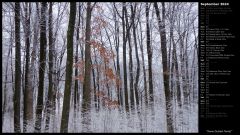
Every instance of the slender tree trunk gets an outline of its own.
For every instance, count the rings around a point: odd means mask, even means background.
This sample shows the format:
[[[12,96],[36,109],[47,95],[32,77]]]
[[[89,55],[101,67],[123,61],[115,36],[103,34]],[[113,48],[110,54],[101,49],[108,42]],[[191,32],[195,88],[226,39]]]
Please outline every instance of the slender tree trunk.
[[[52,111],[53,107],[52,108],[53,104],[53,96],[54,92],[53,85],[53,55],[54,48],[53,46],[54,46],[53,40],[52,23],[52,2],[50,2],[49,5],[49,18],[48,22],[49,28],[49,71],[48,75],[49,79],[48,90],[48,98],[46,102],[46,111],[47,109],[46,119],[45,130],[49,130],[50,116],[50,115],[53,110]]]
[[[100,90],[99,86],[100,88],[100,76],[99,67],[96,68],[97,71],[95,72],[97,72],[96,77],[96,87],[97,87],[96,91],[99,92]],[[97,112],[99,110],[100,106],[100,98],[99,97],[95,97],[97,98]],[[96,65],[98,65],[97,57],[95,48],[94,50],[95,62]]]
[[[25,84],[24,101],[24,121],[23,132],[25,132],[27,131],[28,123],[29,122],[33,119],[33,90],[31,89],[30,82],[29,66],[30,56],[30,22],[31,4],[29,3],[30,4],[26,4],[25,10],[25,14],[26,32],[25,30],[26,34],[25,36],[26,52],[25,75]],[[27,5],[29,6],[27,9]],[[28,10],[29,8],[29,12]]]
[[[182,104],[181,97],[180,80],[180,76],[178,64],[178,60],[176,50],[176,45],[173,40],[173,53],[172,51],[173,55],[172,57],[174,65],[173,69],[174,67],[174,71],[173,73],[175,74],[177,81],[176,79],[177,91],[177,99],[179,107],[181,108]]]
[[[173,32],[174,22],[173,18],[171,18],[170,23],[171,23],[170,26],[170,39],[173,45],[172,56],[172,72],[170,72],[176,76],[176,80],[175,83],[176,81],[177,91],[176,89],[177,93],[177,100],[179,108],[181,108],[182,104],[181,97],[180,80],[180,76],[178,63],[177,52],[176,48],[176,44],[174,40]],[[173,17],[173,14],[172,15]],[[169,58],[170,60],[170,57]]]
[[[44,89],[44,77],[45,69],[46,61],[45,63],[46,57],[46,42],[47,44],[46,37],[46,19],[45,21],[46,13],[47,3],[43,2],[41,4],[41,14],[40,31],[40,58],[39,75],[39,82],[38,93],[37,102],[36,115],[35,130],[36,132],[40,132],[41,128],[42,115],[43,107]]]
[[[61,127],[60,132],[68,132],[69,113],[70,109],[71,88],[72,83],[72,79],[73,67],[72,69],[73,61],[73,39],[75,22],[76,14],[76,2],[71,2],[70,5],[70,13],[68,26],[67,37],[67,53],[66,70],[65,84],[64,97],[63,106],[61,123]]]
[[[29,73],[30,77],[28,77],[32,79],[33,80],[28,82],[29,84],[30,89],[32,90],[33,94],[32,96],[35,98],[37,97],[34,85],[34,82],[36,82],[36,77],[35,70],[36,72],[35,63],[37,55],[37,53],[36,55],[38,45],[39,29],[39,22],[40,22],[37,14],[38,14],[39,9],[38,7],[38,3],[36,3],[36,8],[37,12],[33,15],[35,15],[34,20],[33,29],[34,27],[33,32],[33,48],[31,54],[31,61]],[[33,106],[35,107],[36,103],[36,100],[35,99],[31,100],[33,101]],[[33,108],[33,114],[34,112],[33,116],[35,114],[35,110],[34,110],[35,108]],[[34,120],[33,119],[32,124],[34,124]]]
[[[165,6],[163,1],[162,6],[162,21],[160,17],[160,12],[158,8],[158,6],[156,2],[154,2],[154,6],[155,8],[158,21],[159,31],[160,29],[161,46],[162,56],[163,74],[164,88],[165,92],[166,106],[166,110],[167,128],[167,132],[172,133],[174,132],[173,125],[172,109],[172,105],[171,92],[169,88],[169,71],[167,61],[168,61],[167,54],[166,40],[165,23]]]
[[[129,68],[130,82],[129,80],[130,86],[130,108],[133,109],[134,109],[134,96],[133,81],[133,70],[132,55],[132,51],[131,40],[130,27],[131,27],[128,21],[127,10],[126,8],[125,10],[126,26],[127,30],[126,37],[128,41],[129,47]],[[133,23],[132,21],[131,23]]]
[[[139,101],[138,90],[138,85],[140,73],[140,65],[138,53],[138,49],[136,35],[136,28],[137,26],[135,24],[135,20],[136,6],[134,10],[132,5],[131,4],[132,19],[132,23],[134,23],[132,29],[133,27],[133,35],[135,48],[135,52],[137,63],[137,67],[136,80],[134,84],[135,94],[137,107],[139,105]]]
[[[105,29],[106,35],[110,45],[111,51],[112,53],[113,51],[113,47],[111,46],[113,46],[111,41],[110,36],[106,28]],[[113,58],[113,65],[116,72],[117,72],[117,69],[115,60]],[[117,91],[117,92],[118,104],[119,102],[119,95],[118,91]],[[111,92],[111,96],[112,95],[113,92]],[[118,86],[117,84],[117,89],[118,90]],[[115,40],[116,40],[116,39],[115,38]],[[112,98],[113,97],[111,97],[111,98]]]
[[[90,121],[89,117],[87,113],[89,113],[90,109],[91,101],[91,58],[91,49],[90,45],[91,29],[91,13],[92,9],[91,6],[91,2],[88,2],[87,5],[86,23],[85,46],[85,73],[84,77],[83,92],[83,93],[82,112],[84,120],[83,121],[83,132],[86,132],[90,130],[88,126],[90,122]]]
[[[21,87],[21,54],[20,33],[20,3],[16,2],[15,5],[15,44],[16,48],[15,59],[15,84],[14,101],[14,132],[20,133],[21,132],[20,115],[20,105]]]
[[[150,35],[149,20],[149,10],[148,3],[146,3],[146,17],[147,23],[146,23],[147,39],[147,48],[148,60],[148,64],[149,80],[149,100],[151,104],[152,104],[154,100],[153,95],[153,89],[152,74],[152,50],[150,42],[151,38],[150,40]]]
[[[125,28],[126,28],[124,16],[125,16],[126,8],[126,4],[125,1],[122,5],[123,9],[122,10],[122,19],[123,35],[123,64],[124,80],[124,86],[125,102],[125,108],[128,113],[129,109],[128,96],[128,88],[127,73],[127,67],[126,63],[127,59],[126,54],[126,37],[125,32],[126,32]]]
[[[93,79],[92,77],[93,83],[93,92],[94,92],[93,96],[95,108],[97,109],[97,102],[96,89],[96,80],[94,68],[92,68],[92,75]],[[90,60],[91,64],[92,66],[93,64],[92,63],[92,59]]]
[[[176,114],[179,118],[180,124],[183,120],[183,116],[182,103],[182,98],[181,98],[182,96],[180,84],[180,74],[179,70],[178,61],[177,53],[176,44],[174,40],[173,31],[174,21],[172,18],[170,21],[171,25],[170,23],[170,40],[172,41],[173,45],[172,55],[172,59],[171,76],[171,85],[172,91],[175,91],[175,90],[172,89],[174,89],[174,85],[176,85],[176,96],[177,100],[178,109],[178,113]],[[176,78],[176,81],[173,80],[173,76],[177,77]]]
[[[122,17],[119,13],[115,5],[115,2],[113,5],[115,10],[112,12],[114,12],[115,28],[115,39],[117,40],[115,40],[117,56],[117,69],[118,81],[118,85],[117,87],[118,91],[118,95],[119,103],[121,106],[125,106],[126,107],[124,104],[124,100],[123,95],[125,92],[124,84],[124,80],[123,79],[123,83],[122,84],[120,63],[119,61],[120,59],[119,50],[119,40],[120,42],[119,31],[120,33],[119,28],[120,27],[118,22],[117,19],[118,19],[116,15],[117,15],[121,18],[122,22],[123,29],[124,30],[123,34],[123,38],[125,39],[124,34],[125,36],[125,27],[123,25],[125,25],[124,18],[124,12],[122,7]],[[123,47],[125,43],[124,42],[126,41],[123,41]],[[121,4],[124,5],[124,4],[125,3]],[[124,98],[126,96],[125,94]],[[124,62],[124,59],[123,60]],[[124,71],[123,72],[124,74]],[[124,76],[123,78],[124,79]]]
[[[78,50],[80,42],[79,33],[80,35],[79,29],[80,31],[80,23],[81,19],[80,21],[81,10],[81,6],[79,3],[79,13],[77,29],[77,35],[76,42],[77,40],[76,46],[75,59],[75,63],[79,62],[78,61]],[[78,80],[75,80],[74,91],[74,105],[75,109],[74,110],[76,111],[78,105],[79,99],[78,94],[79,96],[78,85],[79,87]],[[78,74],[78,68],[76,68],[75,71],[75,76],[79,75]]]
[[[74,121],[75,131],[77,127],[76,128],[77,124],[77,117],[79,106],[78,108],[79,104],[79,90],[78,92],[79,86],[79,80],[76,79],[74,83]],[[79,56],[78,52],[80,41],[80,37],[79,39],[80,31],[79,33],[80,28],[80,24],[81,6],[79,2],[79,7],[78,9],[79,13],[78,18],[77,31],[76,35],[77,33],[76,42],[76,46],[75,59],[75,63],[79,62],[78,61],[78,56]],[[75,68],[75,75],[73,76],[78,76],[78,68],[79,67]]]
[[[141,54],[142,62],[143,70],[144,84],[144,89],[145,95],[144,93],[145,97],[144,95],[145,101],[146,108],[148,105],[148,97],[149,93],[148,95],[147,85],[146,72],[145,63],[145,59],[143,49],[143,38],[141,31],[140,33],[140,46]],[[141,30],[142,32],[142,28],[140,23],[140,32]]]
[[[117,21],[116,11],[114,10],[115,23],[114,27],[115,25],[115,43],[116,47],[114,48],[116,48],[117,58],[117,75],[119,80],[121,80],[120,66],[119,59],[119,25]],[[121,86],[122,86],[119,82],[117,85],[118,99],[120,105],[123,105],[122,88]]]
[[[33,49],[31,55],[32,59],[31,57],[31,66],[30,71],[32,75],[31,77],[32,77],[36,76],[33,74],[35,73],[31,71],[35,69],[34,66],[37,55],[37,53],[36,53],[38,50],[38,46],[39,40],[38,42],[39,37],[40,27],[40,19],[38,15],[40,11],[39,12],[38,3],[36,3],[36,13],[35,13],[33,28],[34,26],[33,33]],[[32,86],[33,88],[33,85]]]

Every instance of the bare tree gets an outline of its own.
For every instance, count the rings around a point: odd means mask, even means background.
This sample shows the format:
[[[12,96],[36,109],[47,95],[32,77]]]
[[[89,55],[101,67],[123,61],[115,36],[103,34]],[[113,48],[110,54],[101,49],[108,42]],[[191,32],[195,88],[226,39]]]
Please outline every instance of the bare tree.
[[[163,75],[164,87],[165,93],[166,105],[166,109],[167,127],[167,132],[172,133],[174,132],[173,125],[172,109],[171,92],[169,88],[169,71],[167,61],[168,61],[167,54],[166,39],[165,22],[165,5],[163,1],[162,4],[162,20],[160,17],[160,12],[158,6],[156,2],[154,2],[154,6],[155,8],[158,21],[158,25],[160,33],[161,43],[162,60],[163,70]]]
[[[151,38],[150,40],[150,35],[149,20],[149,7],[147,2],[146,4],[146,21],[147,19],[146,26],[147,42],[147,46],[148,62],[148,67],[149,83],[149,98],[150,104],[152,104],[154,100],[153,95],[154,97],[153,92],[153,87],[152,72],[152,50],[150,42]]]
[[[123,42],[122,40],[123,44],[123,64],[124,80],[124,86],[125,102],[125,106],[127,113],[129,110],[128,95],[128,87],[127,74],[127,70],[126,59],[127,61],[126,52],[126,27],[125,20],[126,4],[124,1],[122,4],[122,20],[123,36]]]
[[[26,54],[25,71],[25,83],[24,100],[24,121],[23,132],[26,132],[27,130],[28,122],[29,122],[33,119],[33,90],[32,90],[29,82],[31,81],[30,78],[29,70],[30,54],[30,21],[31,9],[31,5],[29,2],[27,5],[27,2],[24,9],[25,11],[25,36]]]
[[[74,29],[76,14],[76,2],[71,2],[70,5],[70,13],[68,26],[67,39],[67,53],[66,70],[65,84],[64,97],[63,106],[61,123],[61,127],[60,132],[68,132],[69,113],[70,109],[71,88],[72,82],[72,78],[73,66],[72,68],[73,62],[73,41]]]
[[[127,12],[128,14],[127,8],[125,8],[125,12],[126,28],[126,37],[129,45],[128,50],[129,48],[129,74],[130,78],[129,82],[130,86],[130,108],[133,109],[134,109],[134,92],[133,85],[134,87],[133,83],[134,85],[133,80],[133,63],[132,54],[131,35],[130,30],[133,22],[129,22],[128,19],[128,17]]]
[[[114,8],[113,12],[114,22],[114,26],[115,34],[114,32],[115,38],[115,46],[116,44],[115,48],[117,55],[116,60],[117,58],[116,62],[117,60],[116,64],[117,62],[117,75],[120,80],[121,80],[121,74],[120,61],[119,63],[120,59],[119,50],[120,46],[119,45],[120,39],[119,30],[120,32],[119,26],[119,22],[117,21],[118,17],[119,16],[122,20],[122,16],[119,15],[116,7],[114,2],[113,4]],[[119,104],[122,105],[123,105],[123,98],[122,85],[118,84],[120,85],[117,85],[118,95]]]
[[[3,132],[8,132],[10,126],[16,132],[57,132],[93,132],[97,130],[103,132],[113,132],[124,129],[124,130],[136,129],[142,132],[152,132],[165,131],[169,133],[194,131],[189,126],[193,127],[198,124],[194,120],[197,115],[197,68],[198,43],[197,4],[191,3],[170,3],[144,2],[140,3],[128,2],[101,3],[91,2],[68,3],[48,2],[24,3],[4,2],[2,10],[3,16],[3,68],[2,117],[2,124]],[[157,124],[162,128],[149,129]],[[101,125],[95,125],[97,121],[101,121]],[[5,122],[13,119],[14,125],[10,122]],[[8,101],[13,99],[13,103]],[[197,127],[193,129],[197,131]]]
[[[137,4],[134,5],[134,8],[132,4],[131,3],[131,11],[132,15],[131,16],[131,20],[133,24],[132,28],[133,30],[133,36],[134,42],[135,52],[137,63],[137,68],[136,79],[134,85],[135,93],[137,107],[139,104],[139,91],[138,87],[140,72],[140,63],[138,53],[138,47],[137,43],[136,30],[137,24],[135,22],[135,17]]]
[[[37,102],[36,115],[35,130],[36,132],[40,132],[41,128],[42,115],[43,107],[44,88],[44,76],[45,72],[46,58],[46,46],[47,42],[46,37],[46,13],[47,3],[43,2],[41,4],[41,12],[40,29],[40,58],[39,75],[39,82],[38,91]]]
[[[53,66],[54,62],[53,59],[54,49],[53,36],[53,32],[52,28],[53,30],[52,21],[52,2],[50,2],[49,5],[49,18],[48,23],[49,39],[49,54],[48,52],[49,56],[48,55],[49,59],[49,71],[48,75],[49,79],[48,90],[48,97],[46,103],[46,111],[47,109],[46,119],[45,130],[49,130],[50,114],[50,113],[55,110],[53,110],[53,102],[54,98],[53,100],[54,91],[53,86],[54,86],[53,81],[53,71],[54,73],[53,69],[54,65]]]
[[[86,25],[85,42],[85,73],[84,77],[83,92],[83,97],[82,108],[83,118],[85,118],[83,121],[83,131],[89,131],[88,127],[89,123],[89,119],[90,121],[88,114],[87,114],[90,109],[91,99],[91,49],[90,45],[91,45],[90,41],[91,33],[91,17],[92,11],[91,2],[88,2],[87,5],[86,21]]]
[[[20,35],[20,4],[21,3],[17,2],[15,4],[15,44],[16,48],[15,59],[15,84],[14,101],[14,132],[19,133],[21,132],[20,115],[20,105],[21,87],[21,53],[20,48],[21,50]]]
[[[148,95],[149,95],[147,87],[147,78],[146,74],[145,61],[144,53],[143,48],[144,48],[143,39],[143,35],[141,31],[142,31],[142,27],[141,23],[139,24],[140,28],[140,37],[138,38],[140,41],[139,40],[140,44],[141,56],[143,71],[144,85],[144,96],[146,108],[148,105],[148,98],[149,100]]]

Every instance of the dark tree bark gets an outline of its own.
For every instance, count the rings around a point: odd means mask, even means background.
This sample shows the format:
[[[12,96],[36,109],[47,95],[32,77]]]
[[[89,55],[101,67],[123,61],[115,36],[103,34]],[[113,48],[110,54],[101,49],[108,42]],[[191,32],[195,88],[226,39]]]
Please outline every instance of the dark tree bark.
[[[73,95],[74,99],[74,123],[76,127],[77,114],[79,107],[78,109],[79,103],[79,90],[78,92],[79,86],[79,80],[76,79],[74,83],[74,97]],[[76,44],[75,59],[75,63],[77,63],[79,59],[78,58],[79,55],[78,52],[80,41],[79,34],[80,34],[79,30],[80,32],[80,23],[81,19],[80,21],[81,15],[81,6],[79,2],[79,4],[78,13],[79,11],[78,20],[76,35],[77,34],[76,40]],[[75,75],[73,76],[78,76],[78,68],[79,67],[75,68]]]
[[[180,76],[179,71],[178,60],[176,50],[176,43],[174,43],[173,37],[172,39],[173,44],[172,59],[173,67],[171,67],[175,70],[173,72],[176,76],[177,81],[176,79],[177,91],[177,99],[179,107],[183,106],[182,105],[181,96],[180,81]]]
[[[130,108],[133,109],[134,109],[134,96],[133,81],[133,70],[132,55],[132,51],[131,40],[131,36],[130,32],[131,24],[129,24],[128,19],[127,12],[127,8],[125,8],[125,15],[126,25],[127,31],[126,36],[129,46],[129,72],[130,78],[129,82],[130,86]],[[132,21],[131,23],[133,23]]]
[[[97,102],[96,89],[96,77],[95,72],[93,67],[92,70],[92,75],[93,79],[92,77],[93,83],[93,89],[94,95],[93,96],[95,108],[97,109]],[[92,59],[90,61],[92,66]]]
[[[26,2],[25,9],[25,24],[26,22],[25,29],[25,37],[26,51],[26,55],[25,72],[25,84],[24,101],[24,115],[23,124],[24,124],[23,128],[23,132],[26,132],[27,130],[28,122],[30,122],[32,120],[33,116],[33,90],[31,89],[30,82],[29,66],[30,56],[30,20],[31,6],[30,2],[28,5]]]
[[[126,3],[124,2],[122,5],[123,9],[122,10],[122,19],[123,35],[123,64],[124,80],[124,86],[125,102],[125,106],[127,113],[129,110],[128,95],[128,87],[127,83],[128,85],[127,76],[127,72],[126,57],[126,38],[125,31],[126,33],[125,27],[126,29],[125,21],[124,17],[125,18],[126,7]]]
[[[38,93],[37,102],[36,115],[35,130],[36,132],[40,132],[41,128],[42,113],[43,109],[43,105],[44,89],[44,77],[46,61],[46,46],[47,42],[46,37],[46,22],[45,17],[46,19],[46,13],[47,3],[43,2],[41,4],[41,11],[40,34],[40,57],[39,74],[39,80]]]
[[[50,2],[49,5],[49,18],[48,22],[49,32],[49,57],[48,55],[49,59],[49,71],[48,75],[49,79],[48,90],[48,98],[46,102],[46,111],[47,109],[46,119],[45,130],[49,130],[50,116],[50,114],[53,110],[54,112],[53,107],[53,99],[54,101],[53,96],[54,92],[53,85],[54,87],[53,80],[53,71],[54,73],[53,69],[54,65],[53,67],[53,56],[54,46],[53,39],[53,35],[52,28],[53,30],[52,23],[52,2]]]
[[[166,109],[167,127],[167,132],[172,133],[174,132],[173,125],[172,109],[172,105],[171,92],[169,88],[169,71],[167,61],[168,61],[167,54],[166,39],[165,22],[165,5],[163,1],[162,6],[162,21],[160,17],[160,12],[158,6],[156,2],[154,2],[154,6],[155,8],[158,21],[158,25],[160,33],[161,43],[162,60],[163,70],[163,75],[164,87],[165,93],[166,105]]]
[[[97,72],[96,77],[96,88],[97,86],[96,91],[99,92],[100,90],[100,76],[99,67],[97,67],[96,72]],[[95,97],[97,98],[97,112],[99,110],[100,106],[100,98],[99,97]],[[95,64],[99,65],[98,64],[96,52],[96,49],[94,49],[95,60]]]
[[[115,31],[114,37],[115,35],[115,45],[116,45],[115,47],[117,55],[116,65],[117,69],[117,75],[119,80],[121,80],[121,73],[119,59],[120,55],[119,57],[119,39],[120,41],[119,34],[119,24],[117,20],[116,11],[117,9],[113,11],[114,13],[114,25],[115,23],[114,27]],[[123,94],[122,90],[122,86],[119,82],[117,86],[118,94],[118,98],[119,104],[123,106],[123,99],[122,92]]]
[[[90,44],[91,30],[91,13],[92,11],[91,2],[88,2],[87,5],[86,21],[86,25],[85,42],[85,73],[84,78],[83,91],[83,95],[82,110],[83,118],[85,118],[83,121],[83,131],[85,132],[89,131],[88,124],[89,126],[90,121],[89,117],[87,113],[89,112],[91,103],[91,48]]]
[[[21,87],[21,53],[20,32],[20,4],[21,3],[17,2],[15,4],[15,44],[16,48],[15,59],[15,83],[14,100],[14,132],[19,133],[21,132],[20,115],[20,105]]]
[[[147,23],[146,23],[147,39],[147,48],[148,60],[148,64],[149,80],[149,98],[150,104],[152,104],[154,100],[153,95],[153,89],[152,74],[152,50],[150,42],[151,38],[150,40],[150,35],[149,20],[149,10],[148,3],[146,3],[146,17]]]
[[[89,1],[87,4],[87,11],[86,30],[85,53],[85,74],[84,78],[83,95],[83,112],[85,112],[89,110],[90,101],[91,83],[91,58],[90,60],[91,54],[90,42],[91,30],[91,4]]]
[[[136,29],[137,25],[135,23],[136,5],[135,5],[134,9],[133,7],[131,4],[131,10],[132,14],[131,19],[132,19],[132,23],[134,23],[132,29],[133,27],[133,36],[135,49],[135,53],[137,62],[137,68],[136,79],[134,85],[135,93],[137,107],[139,105],[139,101],[138,90],[138,85],[140,73],[140,65],[138,53],[138,48],[136,34]]]
[[[67,53],[66,70],[65,84],[64,97],[63,106],[61,123],[61,127],[60,132],[68,132],[69,113],[70,109],[71,88],[72,83],[73,63],[73,41],[74,29],[76,14],[76,2],[71,2],[70,5],[70,13],[68,26],[67,37]]]

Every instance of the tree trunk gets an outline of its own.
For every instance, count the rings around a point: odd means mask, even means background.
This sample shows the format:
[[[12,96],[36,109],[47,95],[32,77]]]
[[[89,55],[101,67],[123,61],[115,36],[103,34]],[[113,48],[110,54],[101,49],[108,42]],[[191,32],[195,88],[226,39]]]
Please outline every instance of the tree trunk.
[[[130,106],[131,104],[130,108],[133,109],[134,109],[134,96],[133,81],[133,71],[132,56],[132,51],[131,40],[130,29],[131,25],[130,27],[131,24],[129,24],[128,20],[127,11],[127,7],[125,10],[126,26],[127,30],[126,37],[128,41],[129,47],[129,68],[130,82],[129,80],[130,86]],[[134,22],[130,22],[132,23]]]
[[[172,63],[174,63],[174,68],[173,66],[174,71],[173,73],[175,74],[176,78],[177,92],[177,99],[179,107],[183,106],[182,105],[181,96],[180,81],[180,77],[178,64],[178,60],[176,52],[176,44],[175,44],[173,39],[172,38],[173,44],[173,49],[172,54],[173,52],[172,61],[173,59]]]
[[[89,117],[87,113],[90,111],[91,99],[91,58],[91,48],[90,44],[91,30],[91,13],[92,9],[91,6],[91,2],[88,2],[87,5],[86,23],[85,44],[85,73],[84,77],[83,92],[83,93],[82,112],[84,120],[83,121],[83,132],[86,132],[90,130],[88,127],[90,121]]]
[[[160,16],[160,12],[158,8],[158,6],[156,2],[154,2],[154,6],[155,8],[158,21],[158,25],[160,33],[161,43],[162,60],[163,70],[163,77],[165,93],[166,105],[166,110],[167,128],[167,132],[172,133],[174,132],[173,125],[172,109],[172,105],[171,92],[169,88],[169,71],[167,61],[167,53],[166,40],[165,23],[165,6],[163,1],[162,6],[162,18],[163,16],[162,22]]]
[[[150,36],[149,21],[149,10],[148,3],[146,3],[146,17],[147,23],[146,23],[147,39],[147,48],[148,60],[148,64],[149,80],[149,98],[150,104],[153,104],[154,99],[153,96],[153,89],[152,74],[152,50],[150,42],[151,38],[150,40]]]
[[[100,90],[100,76],[99,67],[97,67],[96,72],[97,72],[96,77],[96,87],[97,87],[96,91],[99,92]],[[97,97],[97,112],[100,108],[100,97],[97,96],[96,99]],[[95,64],[99,65],[98,64],[97,58],[96,51],[94,48],[94,50],[95,62],[94,60]]]
[[[143,39],[142,32],[140,32],[140,47],[141,53],[142,63],[143,69],[144,83],[144,89],[145,95],[144,93],[145,97],[144,95],[145,101],[146,108],[148,105],[148,94],[149,96],[147,88],[146,74],[145,61],[145,59],[143,49]],[[140,24],[140,31],[142,31],[141,22]]]
[[[115,26],[114,24],[115,28],[115,43],[116,47],[114,48],[116,48],[117,58],[117,63],[116,61],[117,65],[117,75],[119,80],[121,80],[120,66],[119,59],[119,25],[117,19],[116,12],[114,9],[114,14]],[[122,88],[121,86],[122,86],[119,82],[117,85],[118,99],[120,105],[123,105]]]
[[[27,131],[28,123],[29,122],[32,120],[33,116],[33,90],[31,89],[30,82],[29,66],[30,56],[30,21],[31,5],[29,2],[29,6],[27,9],[27,4],[26,2],[25,13],[25,19],[26,27],[25,35],[26,53],[26,57],[25,74],[25,84],[24,101],[24,121],[23,132],[25,132]],[[29,12],[28,10],[29,8]]]
[[[140,73],[140,65],[138,53],[137,41],[136,36],[136,27],[138,26],[135,26],[135,20],[136,6],[134,10],[132,5],[131,4],[132,19],[132,23],[134,23],[132,29],[133,27],[133,35],[135,48],[135,52],[137,63],[137,67],[136,80],[134,84],[135,94],[137,107],[139,105],[139,101],[138,90],[138,85]]]
[[[122,5],[123,9],[122,10],[122,19],[123,35],[123,64],[124,80],[124,86],[125,102],[125,108],[128,113],[129,109],[128,96],[128,87],[127,83],[128,85],[127,77],[127,73],[126,58],[127,60],[126,55],[126,37],[125,32],[126,32],[125,28],[126,28],[124,16],[126,15],[124,15],[126,11],[126,5],[125,1]]]
[[[28,82],[29,86],[29,87],[33,93],[32,96],[32,97],[36,98],[37,97],[36,93],[38,92],[35,91],[34,82],[36,82],[36,73],[37,75],[35,65],[36,58],[37,56],[36,57],[37,53],[36,55],[38,45],[39,29],[39,24],[40,22],[38,16],[39,18],[38,13],[39,9],[38,7],[38,3],[36,3],[36,8],[37,12],[33,15],[36,15],[34,16],[33,33],[33,48],[31,54],[31,58],[29,74],[29,78],[32,79],[32,80]],[[33,102],[33,106],[35,107],[36,104],[36,100],[34,99],[31,101]],[[32,124],[34,124],[34,120],[33,119]],[[35,113],[35,112],[33,109],[33,113]],[[34,109],[36,108],[32,108]]]
[[[46,111],[47,109],[46,119],[45,130],[49,130],[50,116],[50,114],[53,110],[53,96],[54,92],[53,85],[53,57],[54,45],[53,40],[52,23],[52,2],[50,2],[49,5],[49,19],[48,23],[49,27],[49,71],[48,75],[49,79],[48,90],[48,98],[46,102]]]
[[[42,114],[43,106],[44,88],[44,77],[45,69],[46,61],[45,63],[46,57],[46,42],[47,44],[46,35],[46,19],[45,21],[46,15],[45,11],[46,12],[47,5],[44,1],[43,3],[42,1],[41,6],[42,4],[41,8],[40,33],[40,57],[39,74],[39,82],[38,93],[37,102],[36,115],[35,130],[36,132],[40,132],[41,128]]]
[[[73,63],[73,41],[74,29],[76,13],[76,2],[71,2],[70,5],[70,13],[68,26],[67,37],[67,53],[66,70],[65,84],[64,97],[63,106],[61,123],[61,127],[60,132],[68,132],[69,113],[70,109],[71,88],[72,83]]]
[[[16,48],[15,59],[15,84],[14,101],[14,132],[19,133],[21,132],[20,117],[20,105],[21,87],[21,53],[20,32],[20,3],[16,2],[15,5],[15,44]]]
[[[177,53],[176,44],[174,40],[173,30],[174,26],[174,22],[173,18],[174,12],[175,10],[173,6],[171,17],[172,16],[170,19],[170,41],[171,41],[173,45],[172,56],[172,69],[171,74],[175,75],[176,77],[176,82],[175,80],[177,88],[176,90],[177,94],[177,100],[179,108],[180,109],[182,105],[181,96],[180,80],[180,76],[178,62]],[[170,57],[169,58],[170,60]]]
[[[92,77],[93,83],[93,93],[94,91],[93,97],[94,101],[95,109],[97,109],[97,102],[96,89],[96,80],[94,68],[90,69],[92,70],[92,75],[93,79]],[[90,59],[91,64],[92,66],[92,59]]]
[[[77,125],[77,117],[78,117],[77,115],[79,107],[78,108],[79,104],[79,90],[78,92],[79,86],[79,80],[76,79],[74,83],[74,97],[73,95],[74,99],[74,129],[78,128],[76,127]],[[75,63],[79,62],[78,61],[78,55],[79,57],[78,50],[80,42],[79,33],[80,35],[79,29],[80,31],[80,24],[81,6],[79,2],[79,6],[78,10],[79,12],[78,19],[77,30],[76,34],[77,34],[76,40],[76,44],[75,59]],[[76,67],[75,70],[75,75],[74,75],[75,77],[78,76],[78,67]]]
[[[182,102],[182,97],[181,99],[182,94],[180,84],[180,74],[179,70],[178,61],[177,53],[176,44],[174,40],[173,32],[174,22],[173,18],[171,18],[170,23],[170,40],[172,41],[173,45],[172,55],[172,59],[171,76],[171,85],[172,91],[174,91],[175,93],[174,86],[175,84],[176,86],[176,96],[178,108],[178,113],[176,114],[179,119],[180,123],[183,121],[183,117]],[[173,76],[175,76],[176,77],[176,81],[173,80]]]

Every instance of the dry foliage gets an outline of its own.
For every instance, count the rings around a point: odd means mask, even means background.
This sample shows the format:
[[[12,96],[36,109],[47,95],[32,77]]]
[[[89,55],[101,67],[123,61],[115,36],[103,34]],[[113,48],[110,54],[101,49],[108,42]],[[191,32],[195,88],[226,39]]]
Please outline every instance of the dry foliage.
[[[104,95],[107,95],[102,91],[98,91],[97,93],[96,91],[96,96],[100,98],[102,102],[103,106],[108,107],[106,108],[112,109],[119,108],[119,106],[120,106],[118,101],[116,100],[112,100],[108,97]]]

